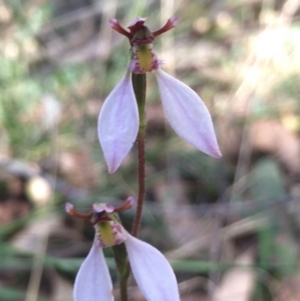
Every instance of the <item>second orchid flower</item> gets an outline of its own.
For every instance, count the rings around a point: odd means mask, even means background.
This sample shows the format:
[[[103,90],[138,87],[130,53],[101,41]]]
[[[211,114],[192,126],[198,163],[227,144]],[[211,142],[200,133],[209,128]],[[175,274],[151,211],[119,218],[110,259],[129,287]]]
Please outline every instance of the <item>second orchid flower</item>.
[[[142,293],[147,301],[180,301],[179,293],[176,278],[171,266],[161,252],[149,244],[138,239],[129,234],[123,227],[119,220],[117,213],[130,209],[135,199],[130,196],[122,205],[116,208],[110,205],[99,203],[93,204],[93,213],[84,214],[77,212],[71,203],[66,203],[66,210],[70,215],[79,218],[91,220],[95,228],[95,238],[91,249],[87,257],[82,264],[75,279],[74,292],[74,301],[114,301],[112,281],[109,272],[102,250],[103,248],[115,246],[124,243],[125,245],[132,273]]]
[[[98,136],[108,168],[109,173],[114,173],[127,155],[136,139],[139,127],[139,118],[138,107],[131,78],[131,72],[138,74],[149,72],[154,72],[156,77],[162,102],[166,116],[175,132],[184,140],[203,152],[216,158],[222,157],[219,149],[211,117],[209,112],[204,103],[200,98],[193,90],[183,83],[161,70],[162,63],[152,51],[152,41],[159,35],[175,27],[178,19],[174,17],[168,20],[165,26],[155,32],[151,32],[144,24],[146,19],[142,18],[138,18],[128,27],[129,31],[126,30],[114,19],[110,21],[112,28],[128,38],[131,45],[132,55],[132,59],[125,74],[119,83],[109,95],[105,101],[100,113],[98,121]]]

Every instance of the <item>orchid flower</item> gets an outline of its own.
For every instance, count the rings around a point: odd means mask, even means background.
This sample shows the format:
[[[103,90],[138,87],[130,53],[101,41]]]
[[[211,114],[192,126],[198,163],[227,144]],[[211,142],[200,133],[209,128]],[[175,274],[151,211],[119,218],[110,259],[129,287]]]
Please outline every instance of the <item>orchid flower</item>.
[[[74,287],[74,301],[113,301],[112,283],[103,253],[102,249],[123,243],[125,244],[126,249],[132,273],[142,293],[147,301],[180,301],[176,277],[170,265],[164,256],[155,248],[149,244],[138,239],[129,234],[122,226],[116,213],[129,209],[132,205],[134,201],[134,197],[129,197],[122,205],[116,208],[110,205],[102,203],[95,203],[93,206],[93,212],[88,214],[83,214],[76,211],[72,204],[66,202],[66,212],[75,217],[92,220],[91,221],[95,228],[95,238],[91,249],[87,257],[82,264],[76,276]]]
[[[144,25],[146,18],[138,18],[128,27],[129,31],[123,28],[116,19],[110,20],[110,25],[114,30],[128,38],[131,46],[132,55],[132,59],[125,74],[119,83],[107,97],[101,110],[98,120],[98,136],[110,174],[115,172],[129,152],[137,136],[139,125],[139,118],[138,107],[131,79],[131,72],[138,74],[149,72],[154,72],[156,77],[161,98],[165,113],[171,126],[180,137],[201,151],[209,155],[218,158],[222,156],[218,146],[211,117],[204,103],[200,98],[193,90],[183,83],[161,70],[162,63],[153,52],[152,47],[152,43],[156,37],[169,30],[175,27],[177,23],[177,18],[173,17],[159,30],[152,32]]]

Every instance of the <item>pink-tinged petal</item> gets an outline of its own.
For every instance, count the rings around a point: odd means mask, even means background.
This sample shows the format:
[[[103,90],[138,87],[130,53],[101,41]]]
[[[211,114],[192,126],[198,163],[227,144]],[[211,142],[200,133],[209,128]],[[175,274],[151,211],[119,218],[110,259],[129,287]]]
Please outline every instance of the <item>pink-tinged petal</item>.
[[[116,19],[110,19],[109,22],[110,26],[116,31],[123,35],[124,35],[130,39],[131,41],[132,35],[132,34],[125,30]]]
[[[165,32],[169,31],[170,30],[176,26],[178,21],[178,17],[172,16],[174,17],[170,18],[164,26],[158,30],[152,33],[154,37],[156,37],[160,35]]]
[[[134,35],[144,24],[146,20],[146,18],[137,17],[128,27],[132,35]]]
[[[69,214],[71,215],[74,209],[74,206],[70,203],[67,202],[65,205],[65,211]]]
[[[211,117],[209,112],[204,103],[196,93],[188,86],[161,70],[158,70],[155,74],[156,76],[165,113],[173,129],[181,138],[194,146],[201,151],[211,156],[218,158],[222,156],[217,142]]]
[[[137,104],[131,79],[131,72],[126,72],[126,73],[119,83],[108,96],[103,105],[98,120],[98,136],[108,168],[109,173],[112,173],[116,171],[120,165],[122,161],[127,155],[136,139],[139,125],[139,117]]]
[[[139,288],[147,301],[178,301],[180,300],[176,277],[169,263],[160,251],[149,244],[142,241],[128,234],[128,236],[124,243],[125,243],[128,256],[132,272]]]
[[[79,270],[75,280],[74,289],[74,301],[113,301],[114,299],[112,291],[112,283],[108,268],[104,257],[102,249],[98,245],[97,241],[95,241],[87,257],[82,264]]]
[[[129,197],[125,200],[129,203],[130,209],[136,201],[136,197],[132,196],[129,196]]]
[[[65,211],[70,215],[78,218],[85,219],[91,219],[93,215],[93,213],[81,213],[76,210],[72,204],[67,202],[65,205]]]
[[[108,214],[114,212],[114,206],[105,204],[106,203],[94,203],[93,206],[93,211],[99,213],[103,212],[104,211]]]

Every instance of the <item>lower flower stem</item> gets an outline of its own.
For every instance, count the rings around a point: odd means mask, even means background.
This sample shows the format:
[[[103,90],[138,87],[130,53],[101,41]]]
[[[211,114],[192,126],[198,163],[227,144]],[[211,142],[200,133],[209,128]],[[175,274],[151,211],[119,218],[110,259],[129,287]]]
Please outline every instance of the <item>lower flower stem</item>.
[[[130,275],[130,266],[128,260],[127,252],[124,243],[123,243],[119,245],[116,245],[112,247],[118,273],[120,284],[120,295],[121,301],[128,301],[127,287],[128,279]]]
[[[137,236],[141,220],[145,191],[145,140],[146,122],[145,109],[146,87],[146,74],[132,74],[132,78],[134,90],[138,105],[140,122],[138,136],[137,140],[138,146],[138,193],[137,208],[135,218],[133,224],[132,231],[132,235],[136,237]],[[120,297],[122,301],[128,301],[127,289],[127,285],[130,272],[130,266],[127,259],[126,247],[122,244],[113,247],[117,268],[119,273],[120,285]]]
[[[120,297],[122,301],[127,301],[128,299],[127,289],[128,277],[124,278],[121,278],[120,281]]]
[[[139,187],[138,192],[138,197],[136,213],[135,218],[133,225],[132,234],[133,236],[137,236],[141,220],[145,190],[145,139],[145,135],[143,132],[139,132],[138,137],[138,183]]]
[[[133,85],[138,105],[139,113],[140,123],[137,141],[138,145],[138,196],[136,213],[133,225],[132,231],[132,235],[136,237],[138,233],[141,220],[142,214],[143,205],[145,193],[145,142],[146,120],[145,110],[146,90],[146,74],[134,74],[133,72],[132,77]]]

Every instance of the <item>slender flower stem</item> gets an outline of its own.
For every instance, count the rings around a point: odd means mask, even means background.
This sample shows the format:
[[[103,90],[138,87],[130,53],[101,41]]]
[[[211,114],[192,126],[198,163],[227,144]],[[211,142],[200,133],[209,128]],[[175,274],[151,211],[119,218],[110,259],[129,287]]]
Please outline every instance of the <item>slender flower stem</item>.
[[[127,252],[124,243],[123,243],[119,245],[116,245],[112,247],[118,273],[120,284],[120,297],[122,301],[128,301],[127,286],[128,280],[130,273],[130,266],[128,260]]]
[[[133,221],[132,235],[136,237],[137,236],[141,220],[143,204],[145,192],[145,141],[146,121],[145,110],[146,88],[146,74],[134,74],[133,72],[132,77],[133,85],[138,105],[139,113],[140,123],[137,141],[138,145],[138,193],[137,208],[134,223]]]
[[[134,90],[138,105],[140,122],[138,136],[137,140],[138,144],[138,193],[137,208],[135,218],[133,224],[132,232],[133,236],[137,236],[141,219],[143,203],[144,199],[145,191],[145,136],[146,124],[145,109],[146,87],[146,74],[133,74],[132,78]],[[120,296],[122,301],[128,301],[127,286],[128,280],[130,273],[130,266],[127,259],[127,253],[124,244],[122,244],[113,247],[116,262],[119,273],[120,285]]]
[[[121,278],[120,281],[120,297],[122,301],[127,301],[128,299],[127,289],[128,277],[124,278]]]
[[[145,192],[145,140],[145,136],[144,132],[139,132],[138,137],[138,186],[139,184],[138,191],[138,196],[136,213],[134,222],[133,224],[132,235],[136,237],[138,234],[139,227],[141,219],[142,213],[143,204]]]

